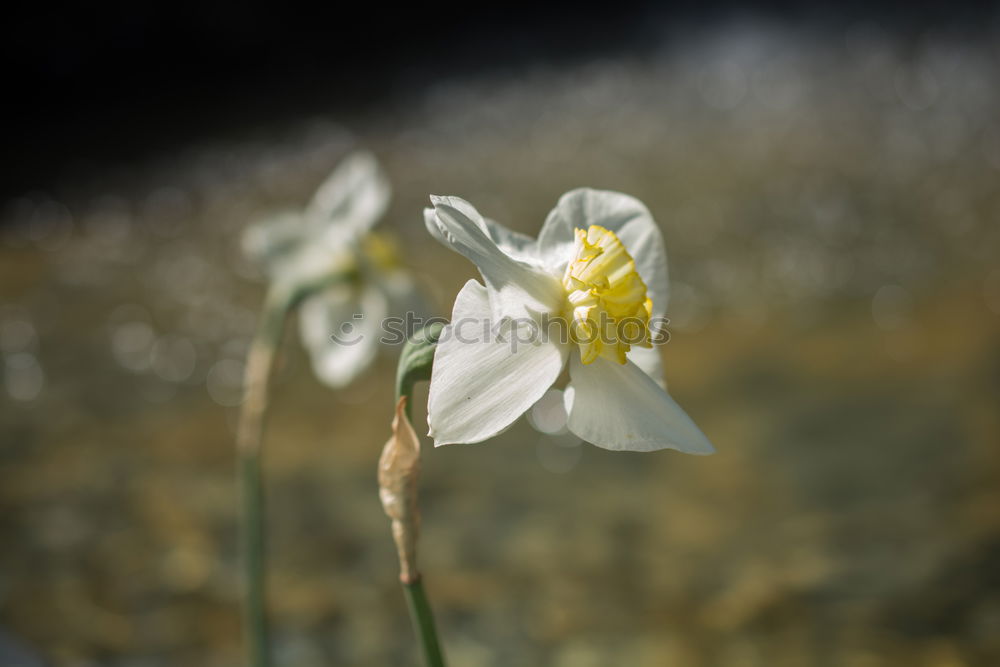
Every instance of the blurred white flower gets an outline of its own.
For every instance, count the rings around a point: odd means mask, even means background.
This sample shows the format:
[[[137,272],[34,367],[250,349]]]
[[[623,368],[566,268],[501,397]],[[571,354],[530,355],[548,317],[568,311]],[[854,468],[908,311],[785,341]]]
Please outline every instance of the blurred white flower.
[[[261,267],[275,288],[297,296],[300,334],[319,380],[334,388],[346,386],[373,362],[377,353],[381,321],[390,314],[418,306],[420,299],[415,283],[400,261],[391,238],[371,231],[387,209],[391,196],[390,184],[372,153],[360,150],[346,157],[317,191],[305,211],[285,212],[247,228],[242,239],[244,254]]]
[[[657,324],[663,321],[668,294],[666,253],[661,233],[646,207],[637,199],[615,192],[580,189],[565,194],[547,218],[537,240],[483,218],[470,203],[455,197],[431,197],[434,207],[424,211],[427,228],[437,240],[471,260],[478,268],[486,285],[470,279],[456,297],[451,321],[436,350],[428,406],[430,433],[437,445],[480,442],[502,432],[547,392],[569,360],[570,384],[564,396],[568,430],[585,441],[612,450],[650,451],[669,448],[698,455],[715,451],[705,436],[662,387],[662,370],[658,353],[652,346]],[[563,322],[569,335],[553,335],[546,327],[553,322]],[[501,335],[479,335],[498,328]]]

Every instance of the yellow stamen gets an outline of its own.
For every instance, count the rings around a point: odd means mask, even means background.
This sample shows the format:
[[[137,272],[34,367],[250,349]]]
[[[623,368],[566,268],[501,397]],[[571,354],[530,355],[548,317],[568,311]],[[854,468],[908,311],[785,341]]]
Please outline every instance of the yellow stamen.
[[[567,313],[572,339],[579,344],[583,363],[588,365],[600,356],[625,364],[630,346],[651,347],[649,325],[652,303],[647,296],[647,288],[636,270],[634,260],[614,233],[600,226],[591,225],[588,230],[577,229],[573,256],[568,264],[562,281],[567,293]]]

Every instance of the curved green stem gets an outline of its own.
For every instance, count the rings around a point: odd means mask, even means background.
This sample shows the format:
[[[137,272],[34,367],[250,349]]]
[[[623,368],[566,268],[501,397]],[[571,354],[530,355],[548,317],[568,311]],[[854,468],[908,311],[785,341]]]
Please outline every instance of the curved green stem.
[[[415,633],[416,632],[426,667],[444,667],[445,663],[437,635],[433,615],[423,587],[422,578],[418,576],[414,581],[402,583]]]
[[[430,381],[433,365],[433,361],[437,343],[444,329],[443,322],[434,322],[415,332],[403,347],[397,367],[396,384],[396,401],[405,396],[410,397],[417,381]],[[412,417],[412,401],[408,400],[406,406],[407,417]]]
[[[266,616],[265,591],[265,544],[264,497],[261,470],[261,449],[265,416],[268,404],[268,388],[277,349],[280,343],[288,313],[293,303],[293,296],[282,290],[272,289],[266,297],[257,330],[249,351],[244,380],[245,394],[239,417],[237,432],[238,471],[240,495],[240,547],[242,558],[243,586],[243,622],[248,665],[255,667],[268,667],[270,660]]]

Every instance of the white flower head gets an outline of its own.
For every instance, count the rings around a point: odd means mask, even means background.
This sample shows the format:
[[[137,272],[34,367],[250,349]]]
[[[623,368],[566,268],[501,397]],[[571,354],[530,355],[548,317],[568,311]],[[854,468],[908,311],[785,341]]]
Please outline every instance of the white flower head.
[[[299,326],[303,343],[309,352],[314,370],[321,381],[335,389],[349,384],[374,361],[377,354],[380,322],[390,313],[419,302],[416,285],[399,260],[391,240],[371,231],[387,209],[392,195],[388,179],[371,152],[358,151],[346,156],[320,187],[305,210],[285,212],[247,228],[242,239],[244,255],[261,267],[272,283],[292,294],[300,295]]]
[[[484,284],[470,279],[456,297],[450,325],[445,329],[435,354],[428,407],[430,434],[438,445],[481,442],[505,430],[554,384],[568,360],[570,383],[564,394],[568,429],[583,440],[610,450],[650,451],[669,448],[692,454],[708,454],[715,451],[705,436],[665,390],[659,354],[653,347],[665,314],[668,297],[667,258],[661,232],[646,207],[637,199],[617,192],[578,189],[563,195],[544,223],[537,240],[482,217],[470,203],[455,197],[431,197],[433,208],[425,209],[425,224],[434,238],[472,261],[480,271]]]

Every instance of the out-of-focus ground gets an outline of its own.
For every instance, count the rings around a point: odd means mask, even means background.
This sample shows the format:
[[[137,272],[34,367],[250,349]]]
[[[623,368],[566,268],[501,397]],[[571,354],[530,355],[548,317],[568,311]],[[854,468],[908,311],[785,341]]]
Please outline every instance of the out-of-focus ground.
[[[337,160],[356,144],[371,147],[383,161],[397,193],[385,223],[442,313],[474,268],[427,237],[419,214],[429,193],[459,194],[492,218],[534,234],[562,191],[582,185],[623,190],[645,201],[664,229],[671,262],[673,338],[663,350],[671,391],[718,447],[715,457],[613,453],[537,432],[524,421],[488,444],[425,450],[422,563],[447,651],[453,665],[851,665],[987,665],[1000,663],[1000,267],[1000,40],[964,41],[940,35],[902,42],[873,24],[859,24],[841,35],[746,24],[697,33],[655,53],[450,82],[353,122],[350,134],[334,118],[310,117],[285,127],[259,127],[217,145],[183,146],[151,162],[81,178],[78,185],[10,200],[0,242],[0,331],[4,390],[0,419],[0,645],[42,656],[53,665],[234,665],[240,660],[232,430],[242,362],[264,286],[237,252],[241,228],[276,207],[301,205]],[[350,389],[332,392],[315,381],[292,327],[283,356],[266,443],[272,560],[271,601],[280,665],[416,664],[387,523],[378,503],[374,470],[391,413],[394,350]]]

